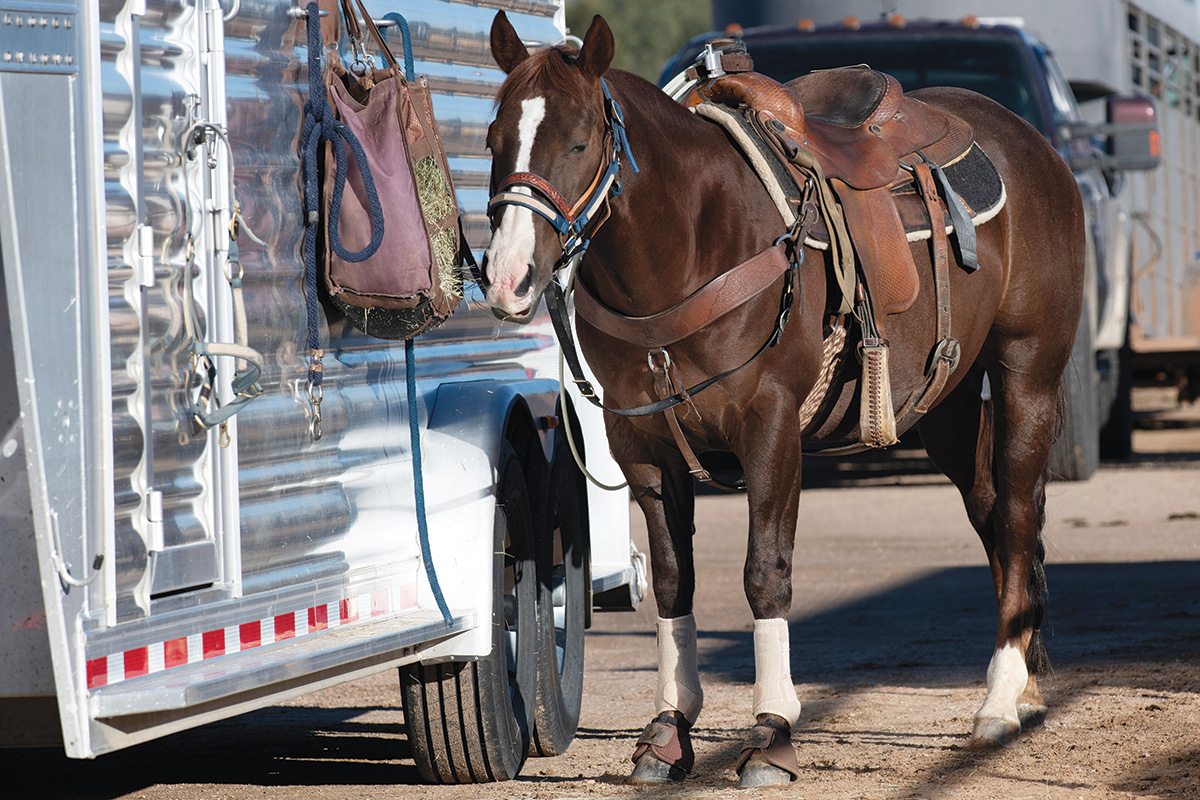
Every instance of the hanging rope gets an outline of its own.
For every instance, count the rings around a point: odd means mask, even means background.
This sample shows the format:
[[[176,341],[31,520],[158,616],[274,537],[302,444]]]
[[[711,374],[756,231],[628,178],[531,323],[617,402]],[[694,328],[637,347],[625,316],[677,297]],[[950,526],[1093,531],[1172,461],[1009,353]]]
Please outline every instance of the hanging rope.
[[[301,141],[304,187],[305,235],[305,289],[308,321],[310,360],[308,377],[310,399],[313,404],[312,436],[315,441],[321,437],[322,360],[324,352],[320,345],[320,306],[317,290],[317,235],[320,218],[319,149],[323,141],[331,141],[337,164],[337,172],[332,194],[327,235],[330,246],[339,257],[347,261],[360,262],[374,255],[382,241],[384,229],[383,212],[363,148],[348,128],[336,119],[326,97],[322,81],[321,56],[323,44],[318,3],[309,2],[307,8],[309,98],[305,105]],[[413,465],[414,489],[420,551],[425,572],[441,616],[447,625],[452,624],[452,616],[445,601],[432,560],[424,495],[419,418],[416,387],[415,348],[410,338],[405,343],[407,396]],[[372,216],[372,240],[359,252],[348,252],[342,244],[337,230],[348,165],[347,146],[353,156],[361,174]],[[412,64],[406,24],[401,17],[399,21],[406,43],[406,65],[411,76]]]
[[[351,131],[335,117],[326,97],[322,79],[321,56],[323,45],[318,4],[310,1],[307,5],[307,31],[309,98],[305,104],[301,143],[301,156],[303,172],[305,227],[305,282],[310,360],[308,376],[310,398],[314,406],[312,434],[315,441],[321,434],[320,408],[323,352],[320,346],[320,305],[317,292],[317,235],[320,222],[320,193],[319,152],[322,141],[331,141],[337,166],[329,213],[327,237],[331,248],[343,260],[359,263],[374,255],[382,242],[384,231],[383,213],[369,165],[362,147]],[[340,213],[348,166],[347,146],[354,157],[363,181],[372,217],[372,239],[361,251],[353,252],[344,249],[339,234]]]
[[[415,347],[412,339],[406,339],[405,344],[406,376],[408,411],[412,456],[415,500],[419,539],[422,559],[429,584],[439,610],[447,626],[451,625],[452,617],[441,590],[432,559],[425,503],[415,371]]]

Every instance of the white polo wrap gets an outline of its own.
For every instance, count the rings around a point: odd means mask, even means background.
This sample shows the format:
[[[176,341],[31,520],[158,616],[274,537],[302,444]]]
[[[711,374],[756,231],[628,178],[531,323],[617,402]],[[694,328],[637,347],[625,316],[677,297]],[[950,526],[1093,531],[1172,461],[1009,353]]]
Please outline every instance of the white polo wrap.
[[[658,618],[657,626],[658,688],[656,698],[656,714],[677,710],[691,723],[695,723],[703,704],[703,693],[698,672],[696,623],[693,613],[682,617],[671,619]]]
[[[789,631],[786,619],[765,619],[755,621],[753,638],[756,670],[756,679],[753,692],[753,712],[755,716],[766,713],[773,714],[783,718],[793,727],[799,719],[801,708],[791,677],[790,664]]]

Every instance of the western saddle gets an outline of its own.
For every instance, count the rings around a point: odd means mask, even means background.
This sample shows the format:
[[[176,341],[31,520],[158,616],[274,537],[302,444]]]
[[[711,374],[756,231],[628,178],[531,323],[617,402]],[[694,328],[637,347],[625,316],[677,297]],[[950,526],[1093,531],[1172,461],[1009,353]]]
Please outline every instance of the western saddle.
[[[681,100],[690,109],[705,105],[736,109],[801,187],[817,197],[827,241],[841,293],[839,314],[853,313],[863,328],[860,350],[863,366],[860,439],[867,446],[880,447],[895,443],[899,433],[916,422],[938,396],[958,360],[958,342],[950,336],[947,220],[953,224],[964,269],[977,269],[973,223],[940,168],[965,156],[974,143],[974,132],[967,122],[904,94],[896,78],[863,66],[813,72],[785,84],[751,71],[729,72],[714,78],[701,78]],[[911,219],[915,212],[929,223],[938,309],[935,353],[924,386],[913,393],[898,412],[893,412],[887,359],[886,316],[906,311],[918,297],[919,280],[903,218]]]

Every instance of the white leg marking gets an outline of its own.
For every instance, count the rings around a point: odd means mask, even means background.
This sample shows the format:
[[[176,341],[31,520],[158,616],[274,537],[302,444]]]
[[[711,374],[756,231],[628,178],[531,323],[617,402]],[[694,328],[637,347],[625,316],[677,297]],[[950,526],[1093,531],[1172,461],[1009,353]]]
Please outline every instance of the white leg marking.
[[[1029,678],[1024,657],[1019,648],[1010,643],[995,651],[988,668],[987,675],[988,693],[982,706],[976,714],[976,719],[995,718],[1002,718],[1011,723],[1020,725],[1017,713],[1017,701],[1024,690]]]
[[[524,279],[534,250],[535,236],[532,212],[528,209],[508,205],[500,213],[500,222],[487,249],[488,277],[492,287],[488,298],[512,314],[528,308],[529,300],[515,298],[514,289]],[[538,129],[545,116],[545,98],[537,97],[523,100],[521,104],[522,112],[518,127],[518,153],[514,172],[529,172],[532,150]],[[532,194],[527,187],[516,187],[510,191],[526,194]]]
[[[753,712],[756,717],[760,714],[769,713],[782,717],[793,727],[800,717],[801,707],[791,678],[789,632],[786,619],[765,619],[755,621],[753,638],[756,670],[756,679],[753,690]]]
[[[659,618],[657,624],[658,684],[656,699],[656,714],[677,710],[691,723],[695,723],[703,704],[703,693],[698,672],[696,623],[693,613],[679,618],[669,619]]]

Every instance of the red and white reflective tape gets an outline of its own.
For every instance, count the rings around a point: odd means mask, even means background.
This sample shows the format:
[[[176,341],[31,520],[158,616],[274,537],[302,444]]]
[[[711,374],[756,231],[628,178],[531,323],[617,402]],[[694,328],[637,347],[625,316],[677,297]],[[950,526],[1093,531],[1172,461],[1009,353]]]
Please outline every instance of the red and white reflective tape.
[[[386,614],[417,607],[417,585],[411,584],[378,591],[271,617],[148,645],[86,660],[87,684],[89,690],[173,668],[304,636]]]

